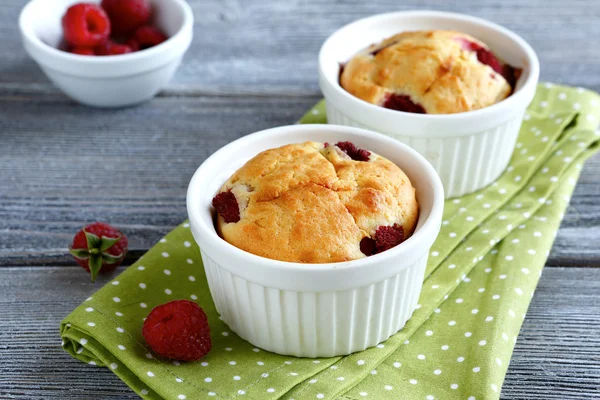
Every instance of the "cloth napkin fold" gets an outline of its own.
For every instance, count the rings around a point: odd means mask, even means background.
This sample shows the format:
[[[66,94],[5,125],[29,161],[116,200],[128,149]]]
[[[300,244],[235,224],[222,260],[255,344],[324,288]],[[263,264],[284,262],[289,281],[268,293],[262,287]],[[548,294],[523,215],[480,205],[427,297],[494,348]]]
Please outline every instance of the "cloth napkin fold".
[[[349,356],[323,359],[306,359],[282,356],[258,349],[238,337],[219,319],[209,292],[199,252],[186,222],[173,230],[136,263],[85,301],[60,323],[63,346],[72,356],[90,364],[109,368],[144,399],[279,399],[337,399],[355,400],[367,398],[452,399],[497,399],[523,319],[584,161],[598,149],[600,138],[596,132],[600,115],[600,96],[594,92],[550,84],[540,86],[525,118],[514,155],[506,172],[491,186],[470,195],[446,201],[442,230],[431,251],[419,307],[403,330],[376,347]],[[176,299],[188,299],[198,302],[208,314],[214,348],[200,363],[169,362],[155,357],[146,345],[141,334],[143,320],[154,306]],[[324,103],[319,103],[302,119],[303,123],[325,123]]]

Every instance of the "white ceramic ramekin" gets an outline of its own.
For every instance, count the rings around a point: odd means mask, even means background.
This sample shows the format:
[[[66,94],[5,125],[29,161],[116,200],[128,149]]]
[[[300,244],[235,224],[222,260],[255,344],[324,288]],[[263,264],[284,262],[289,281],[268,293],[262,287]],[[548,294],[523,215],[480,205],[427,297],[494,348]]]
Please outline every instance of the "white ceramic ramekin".
[[[72,99],[87,105],[101,107],[119,107],[137,104],[152,98],[166,85],[173,75],[190,45],[193,33],[193,14],[188,4],[183,0],[151,0],[154,10],[154,23],[170,38],[164,43],[143,51],[123,55],[98,57],[72,54],[57,49],[63,37],[61,19],[68,8],[81,0],[32,0],[22,10],[19,21],[23,43],[27,52],[38,64],[51,81]],[[100,0],[91,0],[97,4]]]
[[[331,35],[322,46],[319,56],[320,86],[325,97],[329,123],[361,127],[381,132],[407,144],[426,157],[440,175],[447,197],[456,197],[475,191],[491,183],[501,175],[510,160],[526,108],[534,96],[539,75],[539,62],[533,49],[518,35],[500,26],[482,19],[460,14],[432,11],[408,11],[377,15],[357,21],[345,26]],[[404,30],[452,29],[470,34],[486,43],[503,60],[513,66],[524,68],[515,91],[509,98],[487,108],[459,114],[437,115],[412,114],[383,108],[363,101],[346,92],[339,84],[339,74],[340,64],[346,62],[360,50]]]
[[[407,146],[386,136],[357,128],[329,125],[296,125],[276,128],[249,135],[227,145],[208,158],[195,173],[188,188],[187,207],[192,233],[200,248],[211,293],[219,313],[234,332],[254,345],[275,353],[305,357],[325,357],[347,354],[377,345],[402,328],[415,309],[421,289],[429,251],[440,229],[443,207],[443,187],[436,172],[424,158]],[[261,151],[291,143],[311,141],[325,142],[348,141],[386,157],[401,167],[415,186],[420,209],[420,215],[415,233],[400,245],[383,253],[359,260],[330,264],[303,264],[277,261],[250,254],[231,245],[218,236],[213,225],[212,198],[232,173]]]

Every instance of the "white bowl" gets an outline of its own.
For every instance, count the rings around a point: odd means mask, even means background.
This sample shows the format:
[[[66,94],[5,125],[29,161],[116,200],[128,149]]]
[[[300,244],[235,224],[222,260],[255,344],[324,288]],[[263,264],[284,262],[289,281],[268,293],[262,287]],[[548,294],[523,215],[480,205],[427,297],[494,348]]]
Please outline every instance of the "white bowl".
[[[320,86],[325,97],[329,123],[367,128],[386,134],[407,144],[426,157],[440,175],[447,197],[460,196],[480,189],[496,180],[507,166],[513,151],[526,108],[534,96],[539,75],[539,62],[533,49],[520,37],[507,29],[485,20],[460,14],[432,11],[408,11],[377,15],[357,21],[345,26],[331,35],[322,46],[319,56]],[[503,60],[513,66],[523,68],[523,72],[517,83],[515,92],[505,100],[483,109],[457,114],[437,115],[415,114],[386,109],[361,100],[345,91],[339,84],[339,73],[340,63],[345,63],[361,50],[404,30],[452,29],[469,34],[485,42]]]
[[[191,231],[200,248],[211,293],[216,306],[224,321],[241,337],[254,345],[275,353],[305,357],[328,357],[360,351],[384,341],[403,327],[415,309],[421,289],[429,251],[440,229],[443,207],[443,187],[436,172],[424,158],[407,146],[386,136],[360,129],[333,125],[296,125],[270,129],[249,135],[227,145],[212,155],[198,168],[189,185],[187,196],[187,206]],[[262,151],[287,144],[309,141],[332,142],[347,140],[386,157],[402,168],[415,186],[420,209],[418,224],[414,234],[395,248],[367,258],[346,262],[326,264],[304,264],[278,261],[257,256],[239,249],[225,241],[215,232],[211,201],[226,180],[247,161]]]
[[[99,57],[76,55],[58,49],[63,37],[61,19],[68,8],[81,0],[32,0],[22,10],[19,21],[23,43],[27,52],[38,64],[51,81],[70,97],[77,101],[91,106],[104,107],[119,107],[133,105],[151,99],[168,83],[181,61],[192,40],[193,26],[193,14],[188,4],[182,0],[151,0],[154,10],[154,23],[170,38],[164,43],[143,51],[123,55]]]

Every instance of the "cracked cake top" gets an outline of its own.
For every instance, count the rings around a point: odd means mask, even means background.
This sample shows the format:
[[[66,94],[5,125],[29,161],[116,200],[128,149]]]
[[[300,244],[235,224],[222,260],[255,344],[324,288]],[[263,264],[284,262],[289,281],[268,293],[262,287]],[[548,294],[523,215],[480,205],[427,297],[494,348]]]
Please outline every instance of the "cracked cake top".
[[[343,68],[340,75],[340,85],[351,94],[367,102],[387,108],[405,112],[435,114],[447,114],[463,112],[479,109],[492,105],[506,98],[511,94],[520,71],[501,61],[484,43],[473,37],[464,33],[448,30],[402,32],[371,46],[351,59]]]
[[[222,239],[241,249],[260,256],[277,260],[304,263],[328,263],[355,260],[384,251],[399,244],[413,233],[418,219],[418,207],[414,189],[409,179],[399,167],[390,161],[365,149],[358,148],[348,141],[335,144],[308,142],[267,150],[254,157],[231,176],[212,201],[217,212],[216,227]]]

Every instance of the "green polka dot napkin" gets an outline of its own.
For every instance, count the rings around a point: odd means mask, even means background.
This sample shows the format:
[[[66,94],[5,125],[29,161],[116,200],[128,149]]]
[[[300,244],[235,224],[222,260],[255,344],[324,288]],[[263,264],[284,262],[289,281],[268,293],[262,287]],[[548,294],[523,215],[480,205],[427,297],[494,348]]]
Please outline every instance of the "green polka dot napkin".
[[[419,307],[403,330],[377,347],[345,357],[322,359],[302,359],[277,355],[263,351],[240,339],[220,320],[210,296],[199,252],[186,222],[173,230],[136,263],[88,299],[61,323],[63,348],[78,359],[95,366],[109,368],[144,399],[347,399],[445,399],[484,400],[498,398],[520,327],[584,161],[597,150],[600,140],[596,130],[600,116],[600,96],[593,92],[549,84],[540,85],[526,116],[515,152],[507,171],[494,184],[474,194],[446,201],[442,231],[431,252]],[[146,345],[141,334],[143,320],[153,307],[174,299],[188,299],[198,302],[208,314],[212,331],[213,349],[203,360],[193,363],[170,362],[155,357]],[[320,103],[303,118],[302,123],[325,123],[324,104]]]

